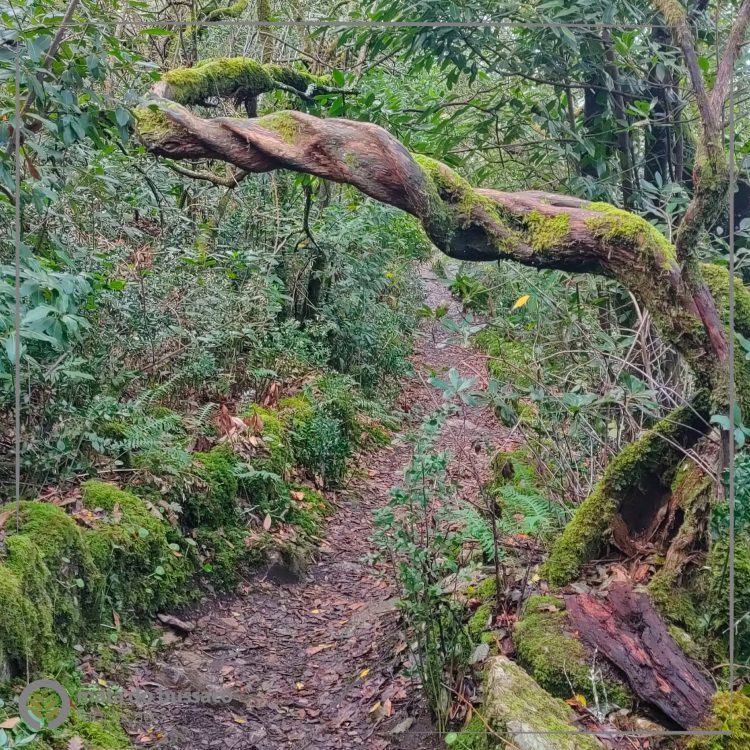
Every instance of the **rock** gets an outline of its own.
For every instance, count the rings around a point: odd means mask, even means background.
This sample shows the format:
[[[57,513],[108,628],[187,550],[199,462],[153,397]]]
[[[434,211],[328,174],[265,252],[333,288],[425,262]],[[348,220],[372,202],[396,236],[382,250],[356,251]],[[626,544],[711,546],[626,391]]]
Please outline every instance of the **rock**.
[[[406,732],[411,728],[414,723],[414,717],[407,717],[401,721],[392,729],[389,734],[396,735],[402,734]]]
[[[490,647],[488,643],[480,643],[476,648],[473,653],[470,660],[470,664],[476,664],[485,660],[489,656]]]
[[[581,732],[574,722],[575,714],[565,702],[552,696],[544,690],[519,666],[504,656],[496,656],[487,661],[485,697],[483,708],[485,720],[498,727],[500,732],[504,729],[511,745],[519,750],[599,750],[603,747],[596,737]]]
[[[189,621],[184,621],[172,615],[164,614],[158,614],[157,618],[162,624],[167,625],[175,629],[184,634],[187,634],[191,632],[195,629],[195,624]]]

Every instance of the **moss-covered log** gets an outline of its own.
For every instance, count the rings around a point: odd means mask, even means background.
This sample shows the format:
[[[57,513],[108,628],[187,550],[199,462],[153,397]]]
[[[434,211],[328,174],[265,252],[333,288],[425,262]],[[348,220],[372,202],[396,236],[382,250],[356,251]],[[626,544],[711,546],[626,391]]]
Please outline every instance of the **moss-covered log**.
[[[331,81],[327,77],[314,75],[292,67],[272,64],[264,64],[244,57],[206,59],[192,67],[173,69],[163,74],[161,80],[154,87],[154,93],[172,101],[186,105],[203,105],[216,98],[230,98],[241,103],[275,90],[289,90],[308,97],[331,91]]]

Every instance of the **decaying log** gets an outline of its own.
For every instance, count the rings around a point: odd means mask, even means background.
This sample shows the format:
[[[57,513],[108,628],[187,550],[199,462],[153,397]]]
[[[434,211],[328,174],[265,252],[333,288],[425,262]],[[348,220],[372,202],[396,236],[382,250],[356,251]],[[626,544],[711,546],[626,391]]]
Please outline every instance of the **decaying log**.
[[[565,597],[569,620],[583,641],[600,652],[626,675],[632,689],[640,698],[656,707],[684,729],[697,728],[704,722],[709,711],[714,687],[693,662],[688,658],[669,634],[665,623],[653,606],[647,595],[635,592],[625,583],[617,582],[610,587],[607,599],[600,599],[587,594],[569,595]]]

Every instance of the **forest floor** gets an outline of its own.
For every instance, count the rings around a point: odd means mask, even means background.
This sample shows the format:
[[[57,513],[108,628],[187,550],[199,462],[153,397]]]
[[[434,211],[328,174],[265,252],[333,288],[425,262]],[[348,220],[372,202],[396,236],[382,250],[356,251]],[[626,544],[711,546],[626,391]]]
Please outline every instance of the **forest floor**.
[[[155,694],[161,688],[174,691],[230,690],[234,697],[229,704],[152,703],[133,708],[129,727],[137,744],[179,750],[194,748],[333,750],[365,746],[369,750],[430,750],[442,746],[431,725],[417,687],[404,672],[410,654],[395,606],[397,593],[391,570],[367,561],[372,552],[373,512],[388,503],[390,487],[399,484],[412,455],[408,434],[440,404],[440,394],[427,379],[454,366],[464,377],[475,376],[477,390],[487,386],[486,356],[452,341],[439,324],[432,320],[418,335],[413,361],[413,375],[404,382],[399,406],[408,416],[401,431],[388,446],[363,456],[348,487],[332,496],[337,510],[329,522],[319,558],[299,580],[277,564],[260,573],[227,599],[207,599],[199,609],[186,614],[196,627],[156,664],[136,663],[129,686]],[[508,437],[488,406],[470,408],[465,419],[449,419],[440,441],[454,456],[448,472],[461,483],[464,498],[477,495],[495,449],[507,447]],[[458,321],[462,313],[443,283],[426,267],[420,271],[427,304],[433,309],[442,302],[449,304],[448,316]]]

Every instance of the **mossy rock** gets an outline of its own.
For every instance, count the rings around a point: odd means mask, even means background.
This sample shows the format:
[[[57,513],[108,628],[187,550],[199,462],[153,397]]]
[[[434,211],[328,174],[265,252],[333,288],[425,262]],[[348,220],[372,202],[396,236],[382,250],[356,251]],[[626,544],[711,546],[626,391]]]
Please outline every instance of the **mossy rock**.
[[[489,629],[493,611],[493,603],[486,602],[478,607],[468,622],[467,627],[467,631],[473,642],[479,644],[482,640],[482,635]]]
[[[485,700],[481,710],[484,719],[503,740],[507,740],[511,747],[527,750],[540,747],[538,743],[539,736],[532,733],[544,733],[544,750],[601,750],[602,746],[596,738],[585,733],[576,733],[575,714],[565,702],[552,696],[536,683],[533,678],[518,665],[503,656],[499,655],[490,659],[485,670]]]
[[[100,509],[106,514],[95,521],[92,529],[86,532],[85,540],[96,567],[104,579],[99,591],[100,607],[104,608],[107,602],[117,610],[123,621],[152,615],[161,608],[189,601],[194,593],[189,583],[196,571],[196,564],[181,533],[167,522],[156,517],[148,508],[142,499],[113,485],[98,481],[88,481],[82,487],[84,505],[91,510]]]
[[[24,672],[29,665],[33,670],[56,667],[66,658],[69,648],[79,638],[87,618],[92,616],[95,598],[94,591],[101,578],[97,572],[81,531],[73,519],[60,508],[52,504],[39,502],[22,502],[19,507],[20,526],[17,532],[14,524],[8,524],[4,555],[0,559],[0,652],[5,655],[12,669]]]
[[[198,484],[191,487],[183,501],[183,521],[189,528],[200,527],[218,528],[233,524],[237,513],[236,500],[238,489],[238,480],[233,469],[234,457],[225,447],[218,447],[206,453],[195,453],[190,472],[199,479]]]
[[[291,507],[287,520],[301,529],[311,537],[318,537],[322,532],[322,521],[333,512],[333,507],[324,495],[306,486],[296,485],[291,488]]]
[[[202,561],[202,569],[210,583],[219,591],[227,591],[233,587],[249,569],[251,565],[260,561],[263,557],[265,546],[257,542],[250,546],[246,543],[247,531],[237,526],[219,529],[203,528],[195,530],[194,536]]]
[[[563,601],[553,596],[532,596],[527,602],[523,617],[515,624],[514,635],[518,661],[544,689],[554,696],[566,699],[578,694],[584,695],[592,704],[597,700],[601,703],[614,703],[623,708],[629,707],[632,702],[632,696],[622,680],[617,679],[602,659],[594,665],[591,655],[569,630],[567,615]],[[595,695],[591,677],[592,666],[603,675],[597,682]]]

